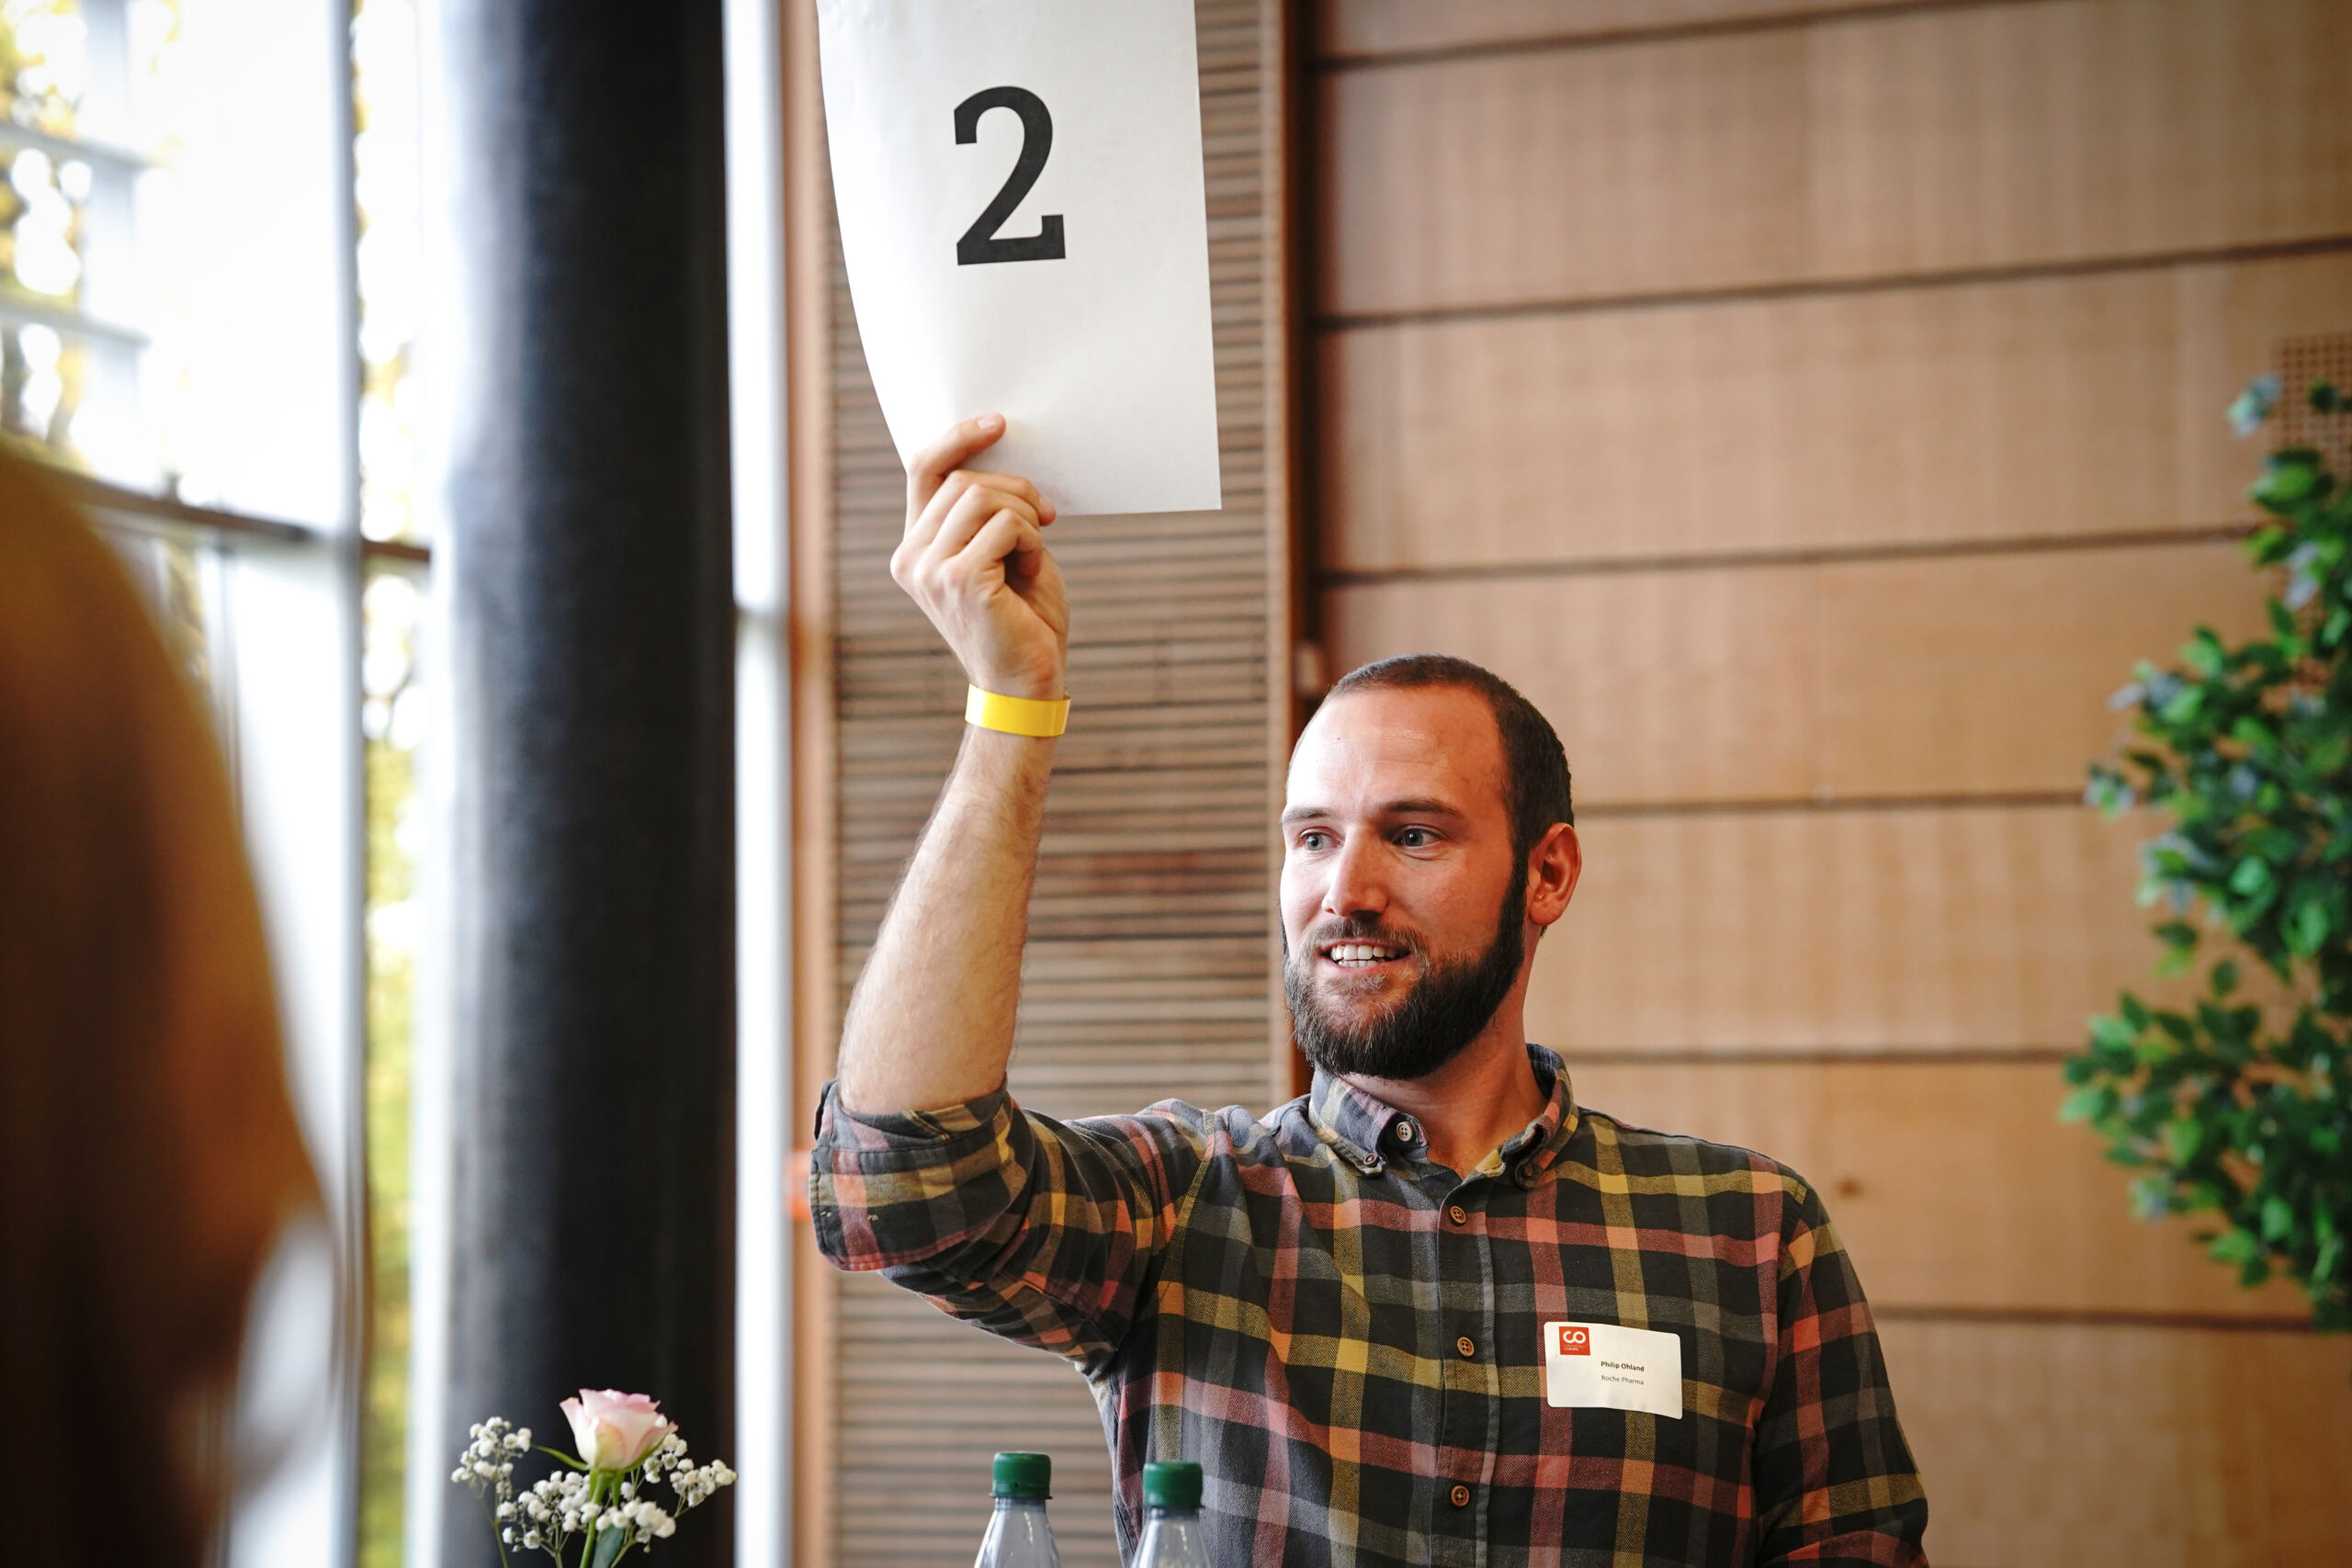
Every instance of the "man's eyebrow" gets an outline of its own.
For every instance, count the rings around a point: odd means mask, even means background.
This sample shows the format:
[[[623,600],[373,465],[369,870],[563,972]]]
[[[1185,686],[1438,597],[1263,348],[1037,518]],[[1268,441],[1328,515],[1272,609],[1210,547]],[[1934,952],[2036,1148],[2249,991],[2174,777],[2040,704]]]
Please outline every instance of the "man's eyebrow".
[[[1377,815],[1385,817],[1422,816],[1441,816],[1459,819],[1465,815],[1460,808],[1446,801],[1432,797],[1414,797],[1387,802],[1380,809]],[[1280,824],[1287,828],[1303,822],[1330,819],[1336,815],[1330,808],[1317,806],[1301,806],[1288,808],[1281,814]]]
[[[1455,806],[1446,801],[1431,797],[1403,799],[1387,803],[1380,811],[1383,816],[1440,816],[1461,818],[1465,814]]]

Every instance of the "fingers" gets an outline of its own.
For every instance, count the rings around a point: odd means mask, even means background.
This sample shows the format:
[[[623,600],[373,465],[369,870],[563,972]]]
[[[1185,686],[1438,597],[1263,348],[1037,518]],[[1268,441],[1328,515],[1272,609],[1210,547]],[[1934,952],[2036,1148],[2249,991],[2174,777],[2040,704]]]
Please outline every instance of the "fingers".
[[[918,579],[936,574],[940,568],[962,552],[995,513],[1010,511],[1037,527],[1045,521],[1028,497],[1017,491],[975,483],[943,486],[920,526],[911,529],[891,555],[891,576],[903,587],[910,588]]]
[[[1037,510],[1027,499],[1016,493],[975,485],[961,491],[930,542],[920,550],[921,558],[935,563],[948,560],[964,552],[993,517],[1006,512],[1021,517],[1034,528],[1044,525]]]
[[[1026,607],[1026,616],[1014,613],[1017,620],[1033,616],[1057,638],[1067,638],[1069,615],[1059,573],[1037,525],[1008,508],[993,514],[962,552],[940,563],[940,578],[976,605],[985,604],[992,594],[1002,593]],[[1057,683],[1047,682],[1056,687],[1040,694],[1059,695]],[[1017,690],[1005,685],[987,685],[987,690]]]
[[[1012,505],[1042,525],[1051,523],[1055,513],[1031,482],[1018,477],[984,474],[959,469],[947,476],[922,513],[913,518],[894,555],[893,561],[944,558],[961,548],[988,516],[999,508]]]
[[[972,457],[996,442],[1003,434],[1005,423],[1001,414],[989,413],[957,423],[913,457],[908,464],[909,526],[929,503],[947,476]]]
[[[1032,481],[1021,476],[960,469],[949,476],[944,488],[952,488],[960,482],[983,486],[1023,498],[1036,513],[1041,525],[1050,525],[1057,515],[1057,510]]]
[[[1020,477],[958,469],[949,473],[938,486],[928,504],[910,518],[899,553],[923,554],[933,545],[948,518],[967,494],[979,490],[999,496],[999,504],[1015,502],[1030,510],[1042,525],[1053,521],[1055,511],[1030,481]]]
[[[1009,579],[1020,583],[1035,577],[1048,555],[1038,522],[1011,508],[1003,508],[989,516],[960,554],[960,558],[977,570],[985,570],[989,564],[1001,562]]]

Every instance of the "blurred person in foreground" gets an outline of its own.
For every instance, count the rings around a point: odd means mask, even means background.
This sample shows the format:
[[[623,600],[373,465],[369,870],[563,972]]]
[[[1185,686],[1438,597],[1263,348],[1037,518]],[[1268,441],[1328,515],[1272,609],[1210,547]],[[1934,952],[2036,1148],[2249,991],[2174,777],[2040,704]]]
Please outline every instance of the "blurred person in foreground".
[[[254,1284],[285,1226],[317,1209],[318,1195],[289,1102],[261,921],[216,740],[119,562],[30,465],[0,453],[0,1402],[11,1431],[8,1562],[190,1568],[209,1561],[229,1486],[229,1407]]]
[[[1813,1187],[1763,1155],[1631,1125],[1575,1102],[1561,1058],[1524,1039],[1522,1005],[1539,940],[1565,914],[1581,870],[1565,757],[1552,727],[1508,684],[1467,661],[1424,654],[1363,667],[1335,685],[1295,745],[1288,775],[1280,898],[1287,998],[1314,1089],[1263,1118],[1166,1101],[1141,1113],[1060,1122],[1019,1110],[1004,1091],[1032,886],[1067,666],[1068,598],[1043,536],[1054,510],[1024,479],[965,469],[1003,430],[995,415],[960,426],[910,466],[908,524],[892,570],[958,655],[979,697],[953,773],[887,916],[845,1019],[838,1079],[822,1099],[810,1193],[820,1244],[842,1267],[879,1269],[963,1319],[1072,1359],[1092,1385],[1113,1451],[1122,1550],[1136,1539],[1146,1460],[1201,1461],[1213,1559],[1231,1564],[1921,1564],[1927,1508],[1861,1289]],[[1183,832],[1138,810],[1127,827],[1138,844]]]

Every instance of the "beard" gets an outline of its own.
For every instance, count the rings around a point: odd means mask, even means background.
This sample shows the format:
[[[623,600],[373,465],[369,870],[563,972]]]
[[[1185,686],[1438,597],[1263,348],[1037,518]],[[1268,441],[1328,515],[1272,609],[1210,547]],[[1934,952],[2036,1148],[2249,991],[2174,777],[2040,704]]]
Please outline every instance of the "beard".
[[[1299,952],[1291,951],[1284,932],[1284,988],[1298,1046],[1309,1061],[1329,1073],[1398,1080],[1420,1079],[1453,1060],[1484,1031],[1510,990],[1524,959],[1523,905],[1528,868],[1522,861],[1503,900],[1495,935],[1482,953],[1434,960],[1414,941],[1381,930],[1375,920],[1352,919],[1311,928]],[[1317,990],[1315,967],[1323,945],[1339,941],[1365,941],[1402,947],[1419,960],[1420,973],[1401,999],[1361,1020],[1345,1018]]]

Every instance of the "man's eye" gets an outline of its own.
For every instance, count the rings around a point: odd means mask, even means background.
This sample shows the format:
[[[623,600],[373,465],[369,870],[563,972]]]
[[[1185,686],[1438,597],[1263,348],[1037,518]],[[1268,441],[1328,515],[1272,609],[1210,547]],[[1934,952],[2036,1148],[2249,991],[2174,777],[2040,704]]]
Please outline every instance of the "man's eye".
[[[1402,847],[1410,848],[1427,847],[1434,842],[1434,835],[1430,829],[1416,827],[1402,829],[1397,836],[1397,841]]]
[[[1327,834],[1319,830],[1310,830],[1301,834],[1298,840],[1298,847],[1304,850],[1316,851],[1328,847],[1329,839]]]

